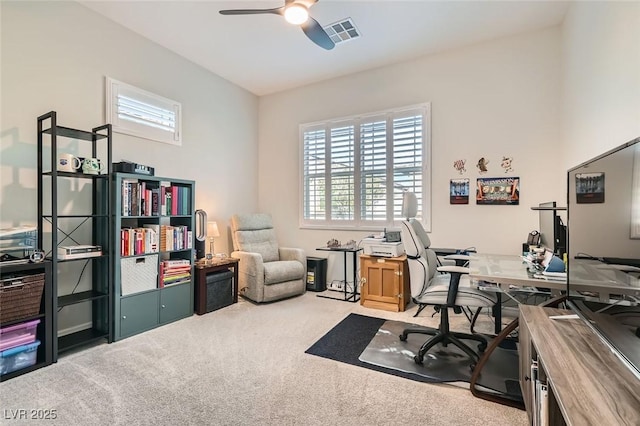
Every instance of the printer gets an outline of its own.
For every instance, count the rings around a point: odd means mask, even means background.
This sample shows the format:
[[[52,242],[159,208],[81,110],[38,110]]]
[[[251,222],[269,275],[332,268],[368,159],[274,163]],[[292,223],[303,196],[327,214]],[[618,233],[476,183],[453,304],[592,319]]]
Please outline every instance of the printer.
[[[397,257],[402,256],[405,252],[402,242],[387,242],[385,238],[368,237],[361,240],[361,245],[363,248],[364,254],[373,256],[388,257]]]

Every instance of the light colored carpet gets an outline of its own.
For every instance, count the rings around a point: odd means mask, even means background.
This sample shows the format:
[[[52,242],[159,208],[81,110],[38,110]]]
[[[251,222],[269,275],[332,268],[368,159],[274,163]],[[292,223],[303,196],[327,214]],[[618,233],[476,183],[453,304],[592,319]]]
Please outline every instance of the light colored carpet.
[[[468,390],[445,384],[426,384],[306,354],[305,350],[351,312],[393,320],[436,326],[439,317],[431,318],[430,307],[414,319],[415,305],[402,314],[364,308],[359,305],[316,297],[316,293],[308,292],[302,296],[265,305],[257,305],[241,299],[239,303],[205,315],[191,317],[112,344],[102,344],[61,357],[58,363],[0,384],[0,414],[19,409],[55,409],[58,418],[45,424],[76,425],[250,425],[385,425],[394,424],[417,425],[447,424],[466,425],[526,425],[526,412],[474,398]],[[469,327],[462,315],[456,315],[451,327]],[[2,415],[0,424],[21,424]],[[479,327],[492,327],[485,317]]]

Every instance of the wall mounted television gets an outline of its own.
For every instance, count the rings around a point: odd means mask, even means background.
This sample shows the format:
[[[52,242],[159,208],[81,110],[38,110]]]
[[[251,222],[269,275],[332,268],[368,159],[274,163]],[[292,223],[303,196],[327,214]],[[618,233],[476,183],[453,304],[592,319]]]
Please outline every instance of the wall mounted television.
[[[640,138],[637,138],[586,162],[568,170],[567,225],[568,229],[567,304],[587,323],[636,375],[640,379]]]

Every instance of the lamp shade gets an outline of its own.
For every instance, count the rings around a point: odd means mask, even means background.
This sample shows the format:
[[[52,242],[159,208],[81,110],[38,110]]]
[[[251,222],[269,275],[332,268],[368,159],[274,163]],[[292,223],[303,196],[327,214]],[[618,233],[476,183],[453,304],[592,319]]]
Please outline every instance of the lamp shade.
[[[207,236],[212,238],[217,237],[221,236],[220,235],[217,224],[215,221],[210,221],[208,222],[207,223]]]

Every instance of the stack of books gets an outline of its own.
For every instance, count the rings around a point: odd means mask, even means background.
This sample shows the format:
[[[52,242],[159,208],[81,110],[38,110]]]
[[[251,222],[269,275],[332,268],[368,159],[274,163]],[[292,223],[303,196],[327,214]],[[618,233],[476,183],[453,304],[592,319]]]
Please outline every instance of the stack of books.
[[[93,257],[97,257],[102,255],[102,247],[95,245],[76,245],[74,246],[59,246],[57,250],[58,255],[58,259],[63,260],[77,259],[82,258]]]
[[[185,259],[175,259],[171,260],[163,260],[160,264],[160,287],[164,287],[166,286],[187,283],[191,282],[191,269],[192,267],[190,261]]]
[[[130,256],[158,252],[159,248],[158,233],[159,235],[160,225],[154,224],[146,224],[142,227],[134,228],[122,228],[120,236],[121,240],[121,244],[120,248],[121,252],[121,256]]]

